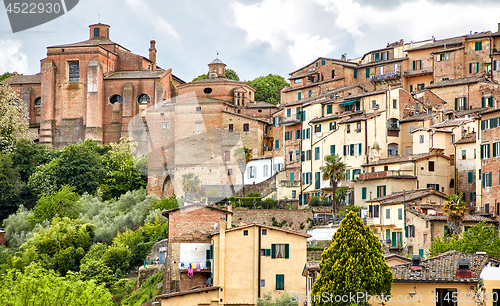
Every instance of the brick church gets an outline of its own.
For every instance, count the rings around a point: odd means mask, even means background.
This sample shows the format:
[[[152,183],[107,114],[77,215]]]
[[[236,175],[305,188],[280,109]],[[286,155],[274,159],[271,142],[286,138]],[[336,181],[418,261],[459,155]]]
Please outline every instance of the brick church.
[[[225,75],[225,64],[218,58],[209,64],[208,78],[188,83],[172,74],[172,69],[163,69],[156,64],[155,40],[150,41],[149,58],[134,54],[124,47],[110,40],[110,25],[98,23],[90,26],[90,39],[81,42],[47,47],[47,57],[41,60],[41,72],[34,75],[13,75],[1,83],[10,85],[28,107],[30,131],[35,133],[35,142],[50,145],[57,148],[86,139],[92,139],[103,145],[119,141],[121,137],[132,137],[139,142],[139,153],[149,153],[148,192],[157,196],[182,195],[182,174],[193,173],[200,178],[202,188],[206,190],[218,189],[222,195],[229,195],[235,192],[235,186],[241,185],[241,175],[233,157],[236,147],[247,146],[254,156],[264,155],[264,148],[272,146],[271,114],[279,108],[271,104],[254,100],[255,88],[244,82],[227,79]]]

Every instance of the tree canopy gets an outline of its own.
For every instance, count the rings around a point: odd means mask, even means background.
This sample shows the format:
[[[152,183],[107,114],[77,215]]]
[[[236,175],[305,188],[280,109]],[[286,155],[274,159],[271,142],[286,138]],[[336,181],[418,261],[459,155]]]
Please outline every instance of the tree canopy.
[[[311,295],[312,305],[345,305],[341,302],[337,302],[330,297],[349,295],[356,296],[358,292],[373,296],[389,295],[391,289],[393,277],[392,273],[384,258],[379,240],[354,211],[350,211],[342,221],[338,229],[332,238],[332,242],[329,248],[323,252],[319,266],[321,272],[313,285]],[[322,293],[329,293],[326,301]],[[365,304],[365,300],[357,302]]]
[[[462,201],[463,193],[459,193],[461,194],[447,195],[447,200],[443,206],[443,210],[448,216],[448,222],[449,228],[452,233],[461,234],[462,230],[462,218],[467,214],[469,209],[467,203]]]
[[[259,77],[246,83],[252,86],[256,89],[255,96],[254,96],[256,101],[264,101],[275,105],[280,102],[281,91],[280,91],[283,87],[288,86],[288,82],[281,76],[269,74],[270,75]]]
[[[467,253],[486,252],[490,256],[500,259],[500,238],[497,229],[493,226],[488,225],[484,222],[481,222],[471,227],[460,236],[455,233],[450,237],[436,237],[433,241],[430,250],[429,249],[430,256],[435,256],[450,250],[454,250]]]
[[[7,85],[0,85],[0,152],[4,153],[11,152],[16,141],[20,139],[29,139],[28,118],[28,111],[25,103],[20,100],[16,92]]]
[[[0,153],[0,220],[7,218],[10,214],[14,213],[18,208],[20,199],[19,197],[25,186],[20,177],[18,173],[14,168],[11,159],[9,155],[4,155]]]
[[[322,180],[330,180],[330,185],[333,189],[332,194],[332,202],[334,206],[336,204],[336,200],[342,196],[340,193],[337,198],[337,193],[336,191],[338,182],[345,179],[346,176],[345,171],[345,165],[342,161],[342,158],[337,154],[335,155],[326,155],[324,159],[325,161],[325,166],[321,166],[320,169],[322,173]]]
[[[3,73],[5,74],[0,75],[0,82],[1,82],[6,79],[10,77],[11,75],[11,73],[7,72]]]

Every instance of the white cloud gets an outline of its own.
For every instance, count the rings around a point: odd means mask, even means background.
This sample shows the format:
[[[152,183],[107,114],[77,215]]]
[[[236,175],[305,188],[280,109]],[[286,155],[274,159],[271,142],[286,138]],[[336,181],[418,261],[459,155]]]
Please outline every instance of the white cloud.
[[[8,40],[0,40],[0,49],[3,52],[0,52],[0,74],[3,74],[5,72],[11,72],[26,73],[28,69],[28,61],[26,55],[20,51],[22,44],[20,41]]]
[[[314,21],[304,19],[304,8],[310,3],[298,0],[266,0],[257,4],[247,5],[236,2],[233,6],[233,10],[235,15],[234,20],[236,26],[246,31],[247,35],[246,39],[247,43],[260,42],[264,42],[269,44],[274,52],[280,53],[287,53],[293,61],[296,67],[312,60],[320,54],[324,54],[333,51],[335,48],[331,39],[323,36],[319,33],[309,33],[307,29],[307,23]]]
[[[156,13],[151,10],[146,2],[142,0],[126,0],[127,5],[131,8],[132,12],[138,15],[139,20],[133,22],[145,22],[149,23],[154,26],[159,33],[163,33],[171,36],[176,38],[180,37],[171,24],[166,21],[163,17]]]

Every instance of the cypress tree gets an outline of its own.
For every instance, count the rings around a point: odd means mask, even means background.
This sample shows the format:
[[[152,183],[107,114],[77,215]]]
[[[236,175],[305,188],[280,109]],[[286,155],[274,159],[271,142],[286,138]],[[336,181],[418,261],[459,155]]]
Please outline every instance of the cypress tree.
[[[311,295],[312,305],[343,305],[352,304],[365,305],[367,296],[375,296],[370,304],[378,302],[378,298],[389,295],[391,289],[393,277],[392,273],[384,258],[379,240],[354,211],[350,211],[342,221],[338,229],[332,238],[332,242],[329,248],[323,252],[319,267],[320,273],[313,286]],[[338,300],[344,296],[344,301]],[[354,303],[352,297],[356,297]],[[349,299],[346,303],[347,296]]]

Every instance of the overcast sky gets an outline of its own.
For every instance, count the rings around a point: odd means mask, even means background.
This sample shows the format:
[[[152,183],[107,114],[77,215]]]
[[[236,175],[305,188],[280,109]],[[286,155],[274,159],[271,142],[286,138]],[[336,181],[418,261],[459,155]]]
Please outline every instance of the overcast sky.
[[[110,25],[110,38],[133,52],[148,57],[149,40],[156,39],[157,61],[162,68],[172,68],[174,74],[187,82],[208,70],[207,64],[214,59],[219,51],[219,58],[230,68],[236,71],[243,81],[272,73],[288,78],[288,74],[320,56],[338,58],[345,52],[348,58],[356,58],[371,50],[382,48],[389,43],[403,39],[407,42],[429,39],[433,36],[439,39],[466,34],[472,31],[497,31],[500,20],[500,0],[355,0],[188,0],[182,1],[162,0],[81,0],[76,7],[59,18],[34,28],[13,34],[5,10],[0,10],[0,74],[7,71],[28,74],[38,73],[40,69],[40,60],[46,57],[46,46],[83,41],[89,38],[89,25],[99,21]]]

